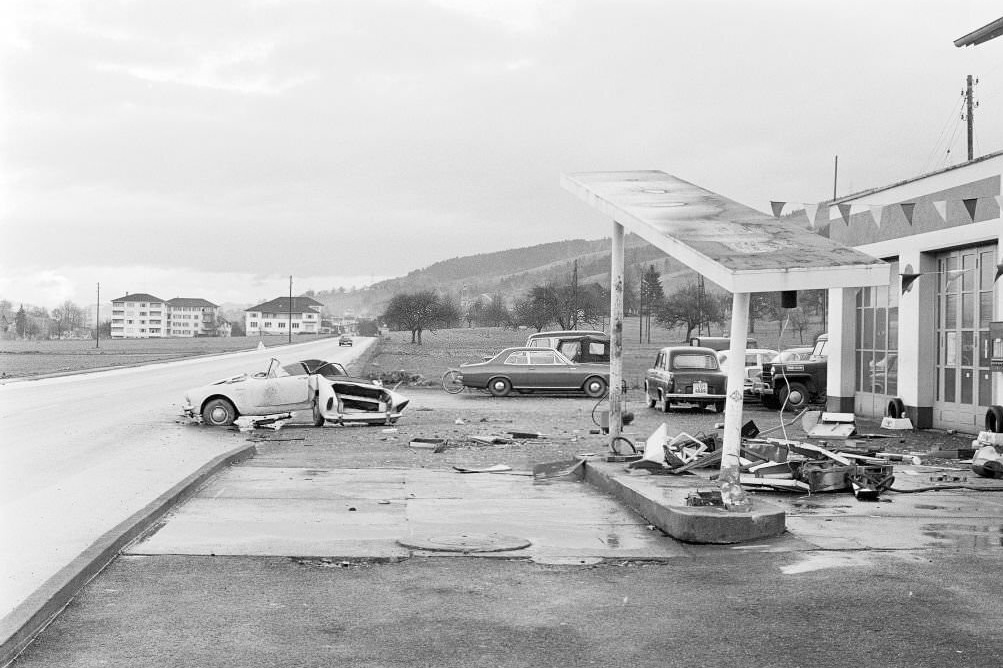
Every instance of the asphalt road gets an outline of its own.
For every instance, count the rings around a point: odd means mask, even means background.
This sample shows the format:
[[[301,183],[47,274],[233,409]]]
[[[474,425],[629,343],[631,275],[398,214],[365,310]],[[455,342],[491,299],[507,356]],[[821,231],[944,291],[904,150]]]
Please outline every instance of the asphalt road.
[[[279,349],[261,350],[100,372],[0,384],[0,549],[0,617],[5,617],[52,575],[101,536],[213,457],[234,447],[233,439],[223,430],[186,430],[178,422],[185,389],[266,366],[271,355],[284,360],[316,357],[346,362],[363,353],[367,339],[359,339],[359,347],[339,347],[335,338]]]
[[[16,662],[14,668],[173,667],[427,667],[652,666],[890,667],[1003,666],[1003,648],[998,642],[1003,594],[997,556],[961,555],[933,562],[925,552],[878,552],[825,556],[815,562],[793,553],[738,553],[717,548],[703,556],[652,563],[625,560],[588,567],[551,566],[522,561],[468,557],[415,558],[395,563],[358,563],[276,558],[159,556],[120,558],[94,581]]]

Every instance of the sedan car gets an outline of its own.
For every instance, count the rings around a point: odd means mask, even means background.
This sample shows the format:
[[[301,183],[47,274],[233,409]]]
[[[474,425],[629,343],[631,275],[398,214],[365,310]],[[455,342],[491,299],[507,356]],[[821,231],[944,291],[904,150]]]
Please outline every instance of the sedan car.
[[[771,361],[779,354],[777,350],[768,349],[752,348],[746,350],[744,368],[744,393],[746,397],[758,396],[755,390],[757,384],[762,387],[762,370],[763,364]],[[717,353],[720,367],[723,373],[728,374],[728,358],[731,352],[723,350]]]
[[[488,390],[493,396],[506,396],[513,390],[522,393],[534,391],[563,391],[584,392],[588,397],[605,397],[609,381],[609,368],[607,364],[585,363],[574,363],[555,349],[526,346],[506,349],[484,362],[461,364],[456,380],[466,387]]]
[[[340,348],[340,346],[353,346],[353,340],[351,336],[347,334],[344,334],[340,336],[338,343]]]
[[[341,364],[310,359],[284,365],[273,357],[266,370],[221,380],[189,390],[185,395],[184,413],[211,426],[228,426],[241,416],[261,417],[311,409],[315,427],[329,422],[341,424],[355,422],[375,424],[394,424],[410,401],[402,395],[384,387],[380,382],[351,377]]]
[[[718,413],[724,410],[726,399],[727,376],[720,368],[716,351],[710,348],[691,346],[664,347],[658,352],[653,366],[646,371],[644,386],[648,407],[653,408],[660,405],[663,412],[669,412],[671,404],[682,403],[704,407],[712,404]]]

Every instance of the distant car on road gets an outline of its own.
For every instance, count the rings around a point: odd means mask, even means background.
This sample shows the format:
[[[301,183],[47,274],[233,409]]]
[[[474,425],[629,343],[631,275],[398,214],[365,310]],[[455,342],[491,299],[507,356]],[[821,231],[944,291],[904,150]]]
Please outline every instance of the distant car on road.
[[[339,346],[353,346],[353,339],[349,334],[344,334],[339,337]]]
[[[588,397],[605,397],[609,381],[609,364],[575,363],[553,348],[525,346],[506,349],[484,362],[462,364],[454,381],[466,387],[486,390],[495,396],[506,396],[514,390],[521,393],[541,391],[584,392]]]
[[[648,408],[654,408],[660,404],[662,412],[668,412],[673,404],[684,403],[704,407],[713,406],[718,413],[723,412],[726,400],[727,375],[721,371],[715,349],[706,347],[688,346],[663,347],[658,353],[652,367],[646,371],[644,385]]]
[[[282,366],[278,359],[272,358],[266,370],[221,380],[189,390],[185,396],[183,413],[210,426],[231,426],[241,416],[263,417],[303,410],[312,410],[314,427],[328,423],[361,422],[375,424],[394,424],[410,401],[401,394],[383,387],[379,382],[351,377],[341,364],[319,360],[305,360]]]

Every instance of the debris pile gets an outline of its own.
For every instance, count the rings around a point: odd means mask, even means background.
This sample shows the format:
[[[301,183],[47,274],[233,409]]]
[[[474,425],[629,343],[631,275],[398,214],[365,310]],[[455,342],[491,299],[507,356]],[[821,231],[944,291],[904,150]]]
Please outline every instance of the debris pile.
[[[980,476],[990,478],[1003,478],[1003,434],[986,431],[982,431],[972,443],[972,471]]]
[[[750,435],[742,439],[740,450],[740,483],[747,488],[796,491],[809,493],[851,491],[859,499],[875,499],[882,492],[890,488],[894,480],[892,461],[918,465],[921,461],[916,456],[881,452],[876,449],[839,448],[834,451],[813,443],[773,438],[756,438],[759,432],[751,422],[743,428],[743,434]],[[684,432],[669,438],[667,425],[663,423],[647,440],[642,457],[626,465],[630,469],[646,469],[652,472],[679,475],[698,469],[720,467],[721,453],[714,435],[691,435]]]

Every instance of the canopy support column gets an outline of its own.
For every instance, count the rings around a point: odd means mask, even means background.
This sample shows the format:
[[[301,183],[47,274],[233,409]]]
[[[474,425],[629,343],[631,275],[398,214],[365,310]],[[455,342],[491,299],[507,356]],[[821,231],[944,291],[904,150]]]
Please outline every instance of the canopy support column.
[[[623,338],[624,282],[624,226],[614,219],[613,226],[611,257],[610,307],[610,379],[609,390],[610,412],[610,448],[615,452],[618,439],[622,432]]]
[[[729,355],[722,457],[719,481],[723,500],[727,508],[737,510],[748,510],[751,502],[740,484],[740,460],[741,433],[743,414],[745,360],[747,343],[750,293],[734,292],[733,297]]]

